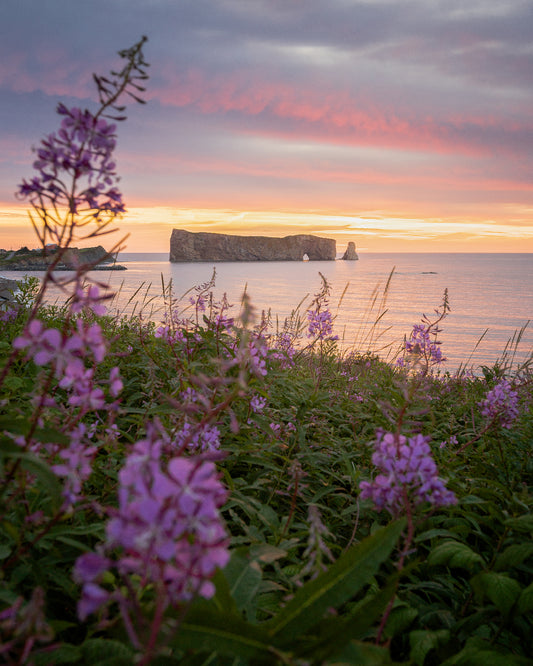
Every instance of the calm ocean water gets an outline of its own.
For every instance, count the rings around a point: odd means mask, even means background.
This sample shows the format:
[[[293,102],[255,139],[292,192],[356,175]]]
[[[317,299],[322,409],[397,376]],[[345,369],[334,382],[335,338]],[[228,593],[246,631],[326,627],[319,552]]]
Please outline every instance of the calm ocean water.
[[[354,346],[361,351],[375,351],[390,342],[394,351],[424,313],[430,317],[442,301],[447,288],[451,311],[442,324],[441,338],[443,353],[448,359],[446,367],[453,371],[461,363],[468,362],[475,366],[494,363],[500,357],[509,339],[533,317],[533,254],[452,254],[388,253],[362,254],[357,262],[255,262],[170,264],[167,254],[122,253],[118,261],[127,267],[128,271],[101,271],[92,273],[92,277],[107,284],[119,293],[110,309],[128,314],[134,307],[152,319],[161,319],[163,312],[162,279],[166,285],[172,280],[174,296],[179,298],[196,285],[209,281],[216,267],[216,298],[226,293],[236,316],[239,312],[242,293],[246,289],[256,310],[270,309],[275,322],[277,317],[280,322],[303,300],[305,305],[321,287],[320,271],[331,285],[330,308],[336,316],[335,331],[342,338],[344,347]],[[533,350],[533,322],[524,332],[517,359],[525,359]],[[385,299],[384,289],[392,272]],[[184,308],[189,300],[186,295],[182,300]],[[390,352],[383,350],[380,354],[385,357]],[[382,313],[378,326],[373,324]]]

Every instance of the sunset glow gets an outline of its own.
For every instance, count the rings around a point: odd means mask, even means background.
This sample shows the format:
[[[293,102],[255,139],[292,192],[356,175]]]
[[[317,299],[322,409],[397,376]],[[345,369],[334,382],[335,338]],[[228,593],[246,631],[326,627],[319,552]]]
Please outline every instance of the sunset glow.
[[[128,233],[127,250],[167,252],[172,228],[242,234],[283,235],[309,233],[336,238],[339,250],[351,239],[361,251],[533,252],[533,90],[531,86],[533,14],[530,3],[473,2],[466,10],[461,2],[319,2],[202,0],[184,5],[165,0],[154,5],[137,0],[128,3],[128,22],[122,21],[123,4],[118,0],[73,4],[68,0],[15,2],[7,0],[3,20],[8,29],[0,47],[0,248],[36,245],[25,207],[13,198],[18,182],[32,176],[32,146],[59,124],[54,110],[60,99],[73,106],[95,106],[91,72],[105,73],[117,64],[116,52],[147,34],[146,56],[151,65],[145,106],[131,106],[119,132],[117,162],[128,212],[110,243]]]

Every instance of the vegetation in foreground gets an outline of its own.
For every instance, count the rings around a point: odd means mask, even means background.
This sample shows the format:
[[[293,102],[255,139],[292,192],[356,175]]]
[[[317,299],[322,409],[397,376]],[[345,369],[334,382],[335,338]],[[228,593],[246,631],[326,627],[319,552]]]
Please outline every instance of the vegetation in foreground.
[[[246,297],[237,317],[227,302],[213,299],[213,282],[197,286],[178,302],[168,292],[166,320],[153,324],[140,315],[122,318],[105,313],[105,293],[84,281],[85,265],[72,277],[47,272],[41,288],[28,279],[2,316],[0,391],[0,656],[6,664],[156,665],[333,664],[530,664],[533,651],[533,569],[531,364],[511,368],[505,361],[476,376],[464,371],[453,376],[439,371],[444,353],[436,337],[449,308],[446,298],[434,317],[415,325],[396,364],[386,363],[371,354],[341,353],[337,347],[325,281],[302,318],[297,311],[280,330],[272,330],[267,317],[256,317]],[[128,65],[110,80],[97,77],[101,106],[96,114],[60,107],[63,134],[51,135],[36,165],[41,176],[21,185],[21,194],[31,199],[40,240],[68,248],[76,231],[96,223],[95,237],[121,209],[121,199],[113,188],[112,131],[102,116],[122,113],[116,101],[132,81],[143,78],[142,42],[123,53]],[[64,288],[68,298],[64,306],[43,306],[43,295],[50,280]],[[61,169],[75,177],[59,181]]]

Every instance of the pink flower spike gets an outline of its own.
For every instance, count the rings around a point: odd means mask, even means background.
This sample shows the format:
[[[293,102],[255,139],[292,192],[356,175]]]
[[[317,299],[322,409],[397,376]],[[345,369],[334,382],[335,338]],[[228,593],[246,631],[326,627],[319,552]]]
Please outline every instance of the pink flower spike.
[[[116,366],[111,369],[109,378],[110,392],[113,397],[117,397],[123,389],[123,383],[120,377],[119,367]]]

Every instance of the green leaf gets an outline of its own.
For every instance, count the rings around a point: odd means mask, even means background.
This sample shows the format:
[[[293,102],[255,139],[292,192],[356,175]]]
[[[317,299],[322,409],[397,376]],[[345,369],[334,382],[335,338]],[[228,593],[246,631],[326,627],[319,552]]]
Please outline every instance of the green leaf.
[[[5,378],[3,385],[5,389],[15,392],[21,389],[25,382],[22,378],[13,376],[9,376]]]
[[[260,568],[255,562],[251,562],[247,557],[243,555],[243,550],[232,552],[231,558],[223,571],[230,587],[231,594],[236,606],[239,611],[249,608],[259,589],[262,578],[262,574]]]
[[[316,637],[309,645],[309,636],[306,637],[307,642],[302,649],[292,648],[296,655],[301,658],[311,658],[316,662],[325,660],[339,654],[345,647],[350,640],[364,638],[373,625],[382,615],[395,592],[398,578],[397,574],[389,580],[386,587],[376,593],[371,592],[359,603],[348,618],[337,617],[320,622],[316,630]]]
[[[286,556],[288,552],[285,550],[266,543],[250,547],[250,554],[253,559],[258,560],[264,563],[271,563]]]
[[[89,639],[82,644],[81,648],[85,662],[89,666],[100,666],[110,660],[119,659],[125,660],[130,659],[130,665],[133,661],[134,654],[129,647],[118,641],[98,638]]]
[[[425,531],[416,536],[414,542],[421,542],[433,539],[439,537],[449,537],[453,538],[454,536],[453,532],[445,529],[434,528]]]
[[[367,643],[356,641],[351,641],[345,649],[338,655],[334,662],[335,666],[351,666],[355,665],[368,666],[382,666],[392,664],[388,649],[386,648]]]
[[[213,584],[215,585],[216,591],[214,597],[207,602],[211,604],[220,611],[225,611],[236,615],[238,612],[235,602],[231,594],[230,586],[226,577],[221,569],[217,569],[212,579]]]
[[[405,604],[399,604],[393,608],[386,625],[385,636],[389,637],[393,637],[403,633],[407,630],[414,620],[418,615],[418,610]]]
[[[2,431],[6,430],[12,433],[17,434],[24,434],[28,431],[29,425],[27,419],[23,418],[16,417],[12,415],[2,415],[0,418],[0,430]],[[18,446],[11,441],[7,439],[2,441],[2,449],[5,443],[9,442],[14,446]]]
[[[70,443],[70,439],[66,434],[59,431],[53,428],[38,428],[35,432],[35,438],[39,441],[43,443],[54,443],[61,444],[66,446]]]
[[[48,666],[51,664],[79,664],[82,660],[82,652],[79,647],[71,644],[62,644],[57,648],[44,654],[38,654],[32,657],[32,662],[37,666]]]
[[[6,453],[8,457],[19,460],[22,468],[36,476],[38,481],[44,490],[48,491],[49,497],[52,503],[53,508],[56,509],[60,506],[62,499],[61,495],[62,487],[57,477],[45,463],[31,452],[27,452],[19,450]]]
[[[477,637],[468,640],[466,645],[461,651],[442,663],[441,666],[531,666],[531,660],[520,656],[507,653],[496,652],[489,647],[488,643]]]
[[[273,663],[273,654],[269,635],[263,628],[253,625],[238,617],[223,611],[221,612],[193,606],[180,625],[177,634],[170,644],[183,650],[191,650],[210,653],[215,652],[221,654],[250,659],[263,660],[269,663]]]
[[[482,556],[474,551],[467,544],[453,540],[447,540],[435,547],[430,553],[428,559],[429,566],[447,566],[451,568],[464,568],[471,571],[477,565],[485,566],[485,562]]]
[[[497,571],[503,571],[513,567],[518,567],[527,559],[533,555],[533,543],[529,542],[514,544],[508,547],[501,553],[497,557],[495,561],[494,568]]]
[[[75,539],[65,536],[58,536],[54,539],[57,541],[73,547],[83,552],[90,550],[87,544]]]
[[[328,608],[332,607],[336,608],[354,596],[364,585],[368,584],[381,565],[391,554],[405,526],[405,520],[401,519],[386,526],[347,551],[322,574],[299,589],[294,596],[274,619],[268,622],[268,627],[278,646],[294,640],[298,636],[320,622]]]
[[[517,606],[517,612],[521,615],[529,612],[533,610],[533,583],[532,583],[521,591]]]
[[[504,525],[510,528],[519,532],[532,533],[533,531],[533,514],[529,513],[518,517],[511,518],[505,521]]]
[[[493,572],[483,572],[473,577],[471,583],[474,590],[479,598],[488,598],[497,608],[504,617],[508,616],[519,597],[521,593],[521,587],[517,581],[504,574]]]
[[[436,649],[448,643],[450,636],[450,631],[443,629],[438,631],[418,630],[413,631],[409,633],[410,650],[410,657],[417,666],[423,666],[426,657],[431,650]]]

